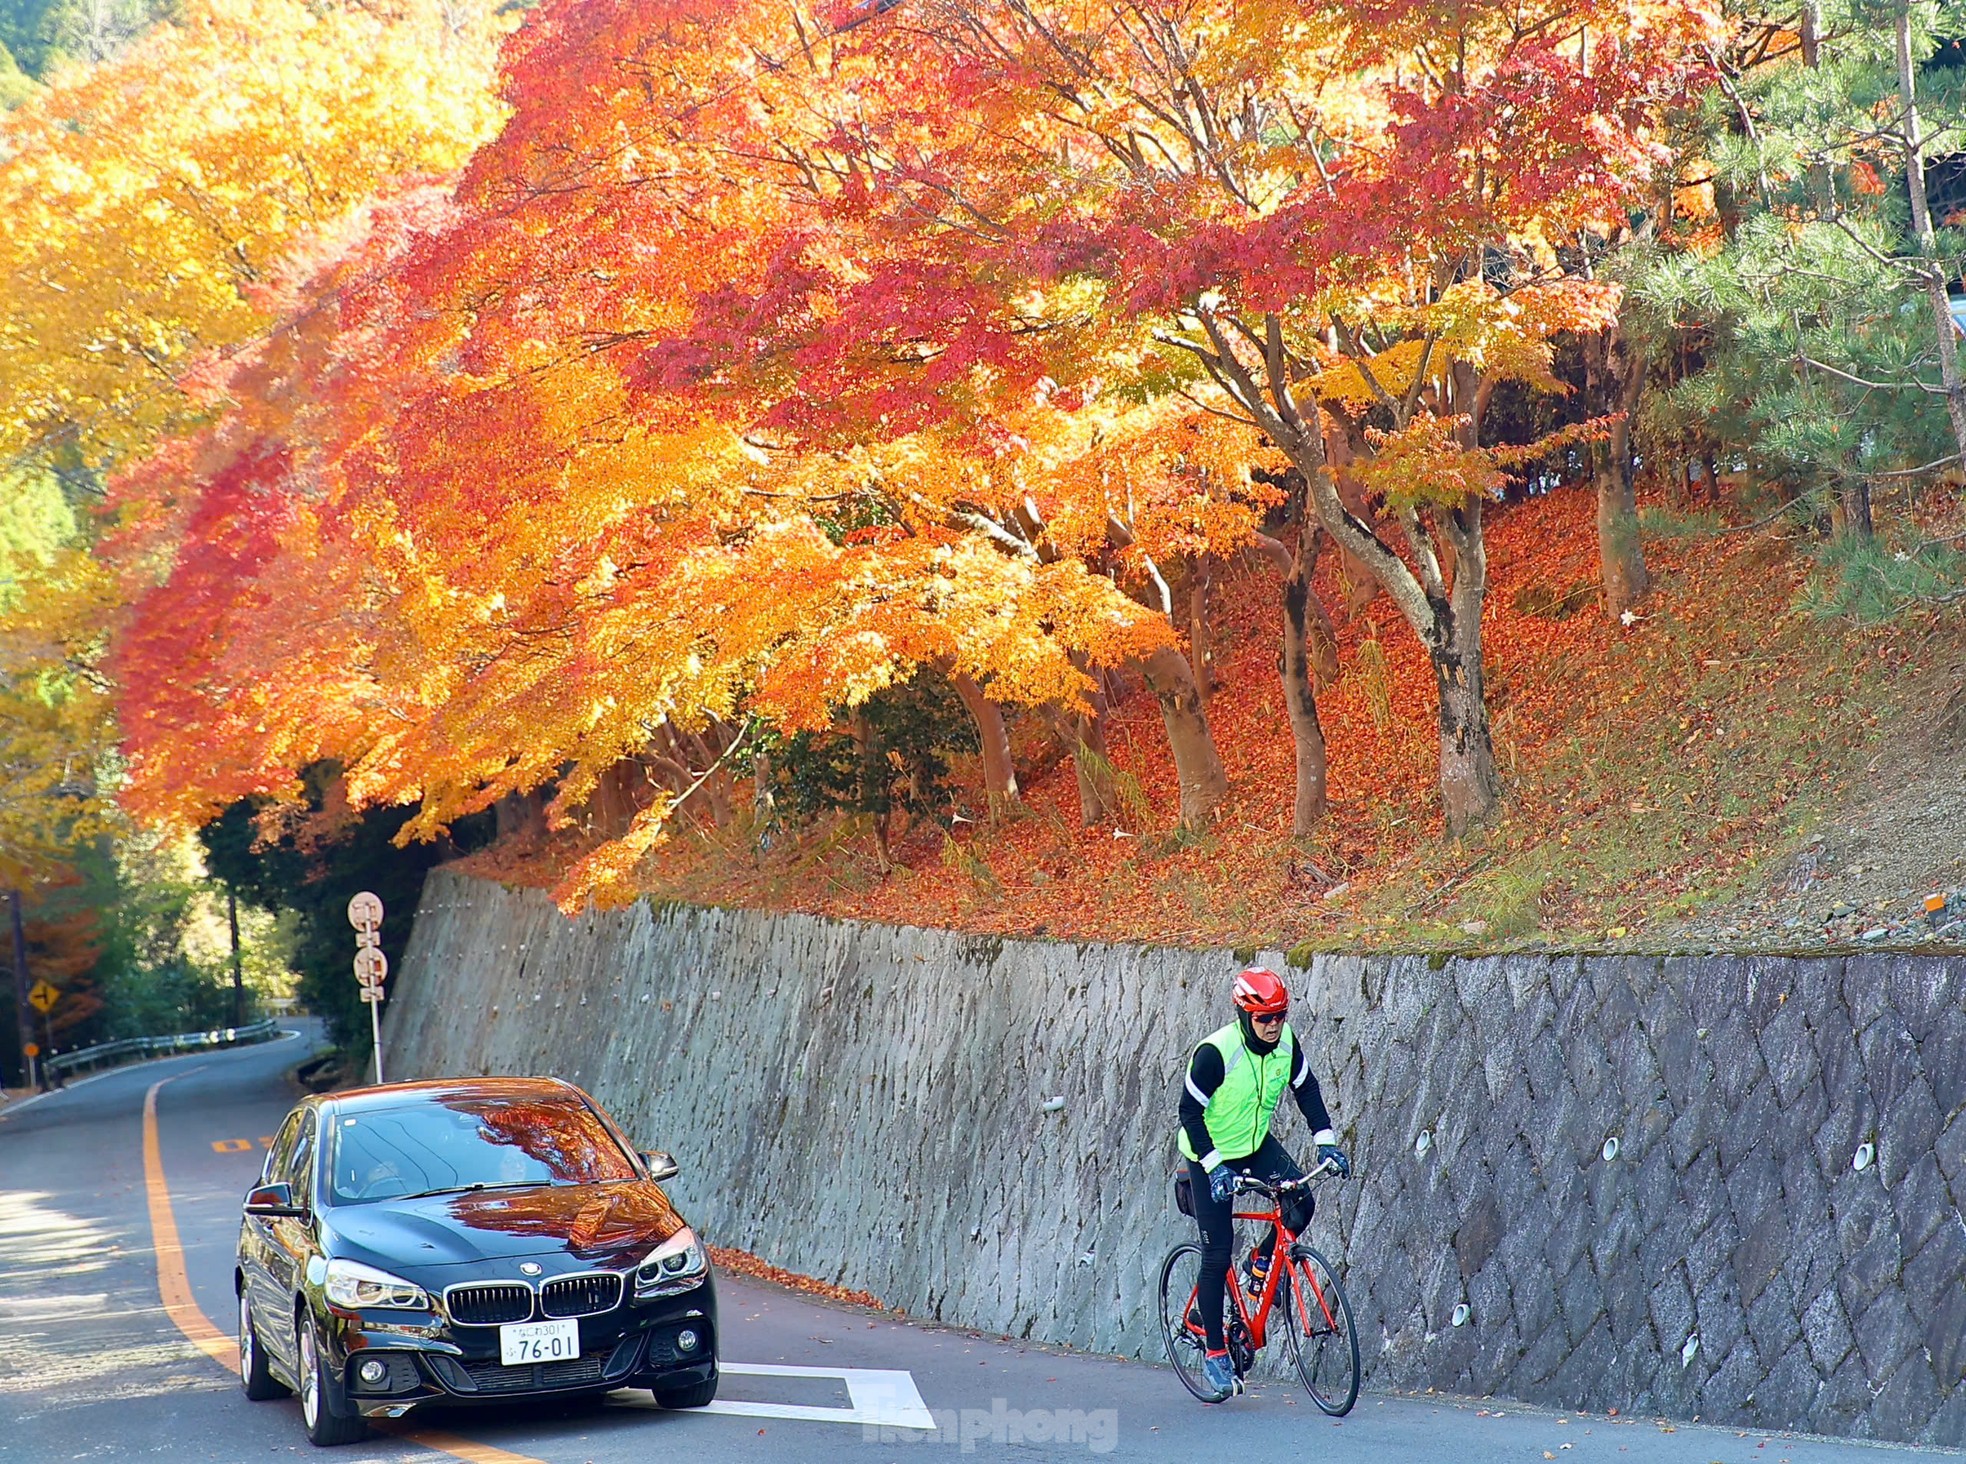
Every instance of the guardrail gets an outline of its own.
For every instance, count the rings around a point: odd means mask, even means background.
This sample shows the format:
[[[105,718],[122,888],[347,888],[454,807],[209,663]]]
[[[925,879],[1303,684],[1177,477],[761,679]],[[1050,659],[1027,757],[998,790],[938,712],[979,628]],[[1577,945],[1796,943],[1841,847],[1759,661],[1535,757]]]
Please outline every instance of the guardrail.
[[[277,1022],[270,1018],[247,1026],[165,1036],[124,1039],[49,1057],[42,1066],[48,1076],[68,1076],[74,1073],[120,1062],[210,1048],[222,1048],[269,1039],[282,1029]]]

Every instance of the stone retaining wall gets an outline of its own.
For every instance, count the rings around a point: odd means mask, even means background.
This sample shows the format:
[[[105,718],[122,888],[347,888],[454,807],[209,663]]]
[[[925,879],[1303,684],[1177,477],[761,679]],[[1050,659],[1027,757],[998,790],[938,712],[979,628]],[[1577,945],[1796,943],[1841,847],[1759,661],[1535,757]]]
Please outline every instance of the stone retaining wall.
[[[1372,1387],[1496,1393],[1549,1404],[1962,1445],[1966,1426],[1966,962],[1880,954],[1856,957],[1323,957],[1291,979],[1295,1014],[1360,1177],[1330,1188],[1312,1238],[1343,1259]],[[1103,1351],[1158,1358],[1153,1295],[1160,1256],[1189,1230],[1167,1197],[1175,1098],[1189,1044],[1227,1018],[1228,953],[1013,941],[740,911],[642,906],[568,922],[543,897],[439,871],[431,877],[384,1025],[392,1077],[509,1072],[557,1074],[585,1086],[646,1143],[679,1155],[678,1199],[709,1238],[880,1296],[916,1315]],[[1287,1112],[1279,1132],[1301,1154],[1309,1136]]]

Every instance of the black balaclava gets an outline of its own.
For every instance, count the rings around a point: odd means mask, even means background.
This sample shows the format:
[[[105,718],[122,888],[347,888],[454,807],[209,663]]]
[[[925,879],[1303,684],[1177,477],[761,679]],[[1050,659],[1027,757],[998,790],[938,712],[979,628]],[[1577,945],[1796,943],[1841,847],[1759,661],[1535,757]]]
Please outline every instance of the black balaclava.
[[[1246,1047],[1257,1056],[1267,1056],[1276,1049],[1281,1037],[1281,1027],[1276,1041],[1265,1041],[1256,1034],[1251,1013],[1238,1007],[1238,1018],[1242,1039]]]

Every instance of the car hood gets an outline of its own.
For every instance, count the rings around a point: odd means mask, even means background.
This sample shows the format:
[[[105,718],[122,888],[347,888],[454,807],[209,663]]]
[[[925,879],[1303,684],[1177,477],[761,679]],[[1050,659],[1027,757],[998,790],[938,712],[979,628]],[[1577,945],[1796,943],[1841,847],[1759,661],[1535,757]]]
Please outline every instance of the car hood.
[[[387,1269],[459,1264],[507,1257],[565,1255],[585,1268],[621,1269],[634,1264],[684,1226],[682,1220],[658,1186],[651,1181],[491,1191],[337,1207],[324,1216],[324,1248],[329,1256],[358,1260]]]

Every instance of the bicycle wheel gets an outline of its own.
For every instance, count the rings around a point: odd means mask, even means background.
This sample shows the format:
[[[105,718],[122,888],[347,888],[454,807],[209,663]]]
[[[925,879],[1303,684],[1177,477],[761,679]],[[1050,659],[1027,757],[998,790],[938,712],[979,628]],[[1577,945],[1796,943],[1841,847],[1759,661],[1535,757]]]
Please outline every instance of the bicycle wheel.
[[[1300,1242],[1291,1248],[1287,1295],[1280,1294],[1278,1300],[1291,1353],[1300,1378],[1316,1405],[1327,1414],[1336,1417],[1349,1413],[1358,1396],[1361,1373],[1360,1353],[1351,1307],[1337,1275],[1326,1259],[1313,1248]]]
[[[1162,1265],[1159,1294],[1160,1329],[1169,1361],[1186,1390],[1204,1402],[1218,1401],[1216,1392],[1208,1385],[1203,1368],[1206,1343],[1196,1299],[1201,1267],[1201,1250],[1198,1244],[1190,1243],[1174,1246]]]

